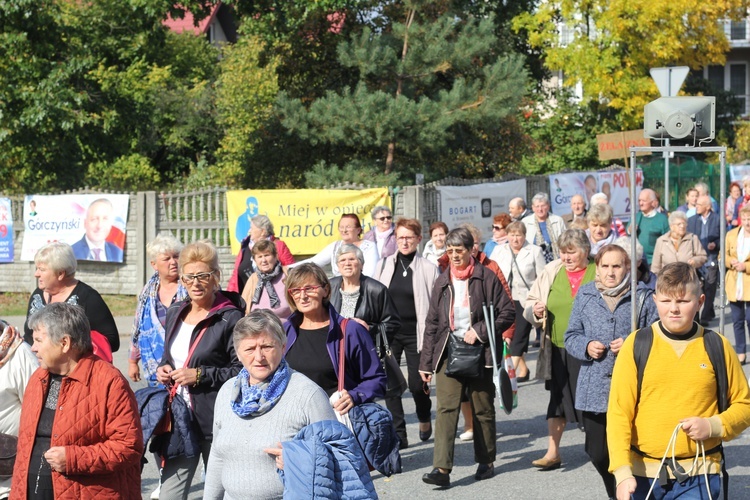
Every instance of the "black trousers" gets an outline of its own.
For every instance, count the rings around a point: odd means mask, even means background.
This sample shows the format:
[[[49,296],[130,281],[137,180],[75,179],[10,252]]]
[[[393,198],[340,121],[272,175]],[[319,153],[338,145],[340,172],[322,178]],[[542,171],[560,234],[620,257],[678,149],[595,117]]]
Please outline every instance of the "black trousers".
[[[391,351],[396,359],[400,364],[402,353],[405,353],[408,376],[408,386],[415,403],[418,421],[426,423],[431,421],[431,400],[429,394],[425,394],[424,387],[419,371],[420,354],[417,350],[417,341],[416,332],[409,334],[398,332],[390,344]],[[385,403],[393,418],[393,422],[399,437],[403,440],[406,436],[406,424],[401,396],[397,398],[386,398]]]
[[[523,316],[523,307],[519,301],[514,301],[515,309],[516,313],[515,318],[516,324],[514,336],[510,344],[511,355],[514,356],[519,357],[528,351],[530,334],[532,326]]]
[[[616,486],[614,476],[608,472],[609,466],[609,458],[606,431],[606,413],[594,413],[583,411],[582,415],[585,434],[585,450],[595,468],[602,478],[608,497],[615,498],[616,494]]]
[[[707,322],[715,318],[714,302],[716,295],[718,283],[719,267],[715,262],[713,266],[708,265],[703,267],[704,273],[703,292],[705,295],[705,301],[700,316],[701,321]]]

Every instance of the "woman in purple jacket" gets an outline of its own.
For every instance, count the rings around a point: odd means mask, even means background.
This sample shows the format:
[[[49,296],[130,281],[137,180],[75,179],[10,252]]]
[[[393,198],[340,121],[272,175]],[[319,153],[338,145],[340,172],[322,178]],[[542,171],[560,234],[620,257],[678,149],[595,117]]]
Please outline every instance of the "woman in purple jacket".
[[[324,271],[317,264],[305,263],[291,269],[286,280],[286,294],[289,305],[294,312],[284,324],[287,336],[285,357],[290,367],[302,373],[320,386],[330,396],[338,390],[339,347],[342,334],[340,325],[343,319],[329,303],[330,285]],[[341,414],[347,413],[352,407],[385,396],[386,378],[368,330],[355,321],[349,321],[346,328],[344,388],[339,399],[333,403],[333,408]]]

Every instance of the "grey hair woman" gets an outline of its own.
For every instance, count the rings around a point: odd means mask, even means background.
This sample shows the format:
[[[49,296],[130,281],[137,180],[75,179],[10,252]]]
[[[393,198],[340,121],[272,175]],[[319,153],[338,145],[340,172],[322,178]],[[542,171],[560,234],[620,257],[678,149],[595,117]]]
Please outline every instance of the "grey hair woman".
[[[308,378],[290,368],[283,355],[288,340],[279,319],[269,310],[257,309],[238,321],[233,331],[233,344],[243,367],[237,376],[224,383],[218,394],[214,411],[214,438],[207,470],[203,498],[211,500],[247,497],[249,493],[258,498],[281,498],[284,491],[282,482],[278,480],[277,469],[284,469],[283,452],[278,443],[292,440],[302,428],[319,421],[336,419],[325,392]]]
[[[651,262],[651,272],[657,274],[666,264],[677,262],[685,262],[698,270],[707,260],[707,254],[698,236],[687,231],[687,217],[685,213],[680,211],[675,211],[670,214],[668,219],[670,230],[656,240],[653,256]]]
[[[34,275],[37,279],[37,288],[31,294],[28,305],[27,322],[24,326],[24,339],[27,343],[32,344],[32,329],[28,324],[28,319],[36,312],[52,303],[65,302],[81,306],[88,318],[92,328],[105,336],[113,352],[118,351],[120,344],[119,333],[113,317],[107,305],[97,291],[83,282],[76,279],[77,262],[71,245],[60,242],[52,242],[40,248],[35,256],[35,271]]]
[[[161,233],[147,245],[146,250],[151,266],[155,271],[139,295],[131,334],[128,375],[135,383],[141,380],[139,360],[143,366],[146,380],[150,386],[157,386],[156,370],[162,358],[164,350],[165,325],[167,309],[174,303],[183,300],[188,294],[179,281],[178,259],[184,245],[170,233]]]
[[[246,314],[255,309],[271,309],[283,322],[292,313],[285,295],[285,286],[284,282],[288,269],[279,262],[276,246],[269,240],[262,240],[253,245],[252,252],[256,270],[249,278],[242,293],[244,299],[247,304]]]
[[[591,256],[595,256],[601,247],[613,243],[617,237],[617,233],[612,229],[613,211],[610,205],[604,204],[595,204],[589,210],[587,214],[588,228],[586,232],[589,237],[591,244]]]
[[[393,216],[390,208],[386,206],[377,206],[372,209],[371,213],[373,228],[364,235],[364,239],[376,243],[379,258],[384,258],[395,254],[397,248],[394,231]]]
[[[118,368],[94,355],[90,324],[82,307],[62,302],[50,304],[32,315],[28,323],[33,332],[34,343],[31,349],[40,361],[40,367],[32,376],[25,391],[12,489],[18,491],[36,491],[39,498],[52,498],[56,492],[75,491],[77,496],[83,498],[95,497],[125,499],[140,497],[140,462],[143,451],[143,433],[134,394]],[[66,429],[58,434],[49,432],[55,429]]]
[[[524,316],[532,326],[545,328],[541,340],[539,360],[537,364],[537,378],[545,381],[545,387],[551,393],[547,411],[548,445],[545,456],[532,462],[532,466],[545,470],[557,469],[561,466],[560,441],[567,422],[581,422],[580,412],[575,409],[575,391],[581,363],[565,351],[564,338],[575,297],[582,285],[594,281],[596,274],[596,265],[588,260],[591,249],[589,239],[584,231],[577,229],[568,229],[559,237],[560,258],[546,265],[544,270],[531,287],[525,303]]]
[[[435,377],[437,389],[437,413],[435,429],[435,444],[432,471],[423,475],[424,483],[446,487],[450,485],[450,474],[453,467],[453,450],[459,417],[461,394],[466,390],[475,412],[475,421],[480,431],[474,433],[474,456],[478,465],[474,478],[478,480],[490,479],[494,474],[494,463],[496,456],[496,433],[493,374],[486,366],[492,366],[492,356],[488,349],[483,348],[478,362],[479,377],[472,378],[446,376],[446,346],[449,341],[488,346],[490,335],[494,333],[497,346],[503,346],[502,334],[513,324],[515,315],[513,303],[495,274],[472,257],[474,238],[467,228],[457,228],[448,233],[446,240],[446,252],[450,267],[435,282],[427,316],[419,369],[423,382],[428,383]],[[495,325],[486,325],[483,310],[484,303],[493,308],[495,315]]]

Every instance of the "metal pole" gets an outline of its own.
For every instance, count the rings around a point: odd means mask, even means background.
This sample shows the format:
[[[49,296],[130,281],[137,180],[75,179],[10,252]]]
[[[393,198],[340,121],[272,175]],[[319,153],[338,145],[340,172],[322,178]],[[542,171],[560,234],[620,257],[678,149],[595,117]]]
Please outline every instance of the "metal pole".
[[[664,151],[663,155],[665,164],[665,189],[664,191],[665,195],[665,199],[663,204],[663,208],[667,211],[669,210],[669,191],[670,161],[669,157],[670,153],[669,151]],[[666,148],[670,148],[670,140],[666,138],[665,143]]]
[[[718,214],[720,217],[720,235],[718,265],[719,263],[719,298],[720,302],[719,327],[719,332],[724,336],[725,315],[725,280],[726,268],[725,255],[726,223],[724,215],[726,194],[726,172],[725,168],[726,158],[726,150],[720,152],[720,197]],[[711,303],[710,308],[715,306]]]
[[[629,185],[631,213],[630,215],[631,255],[631,331],[635,331],[638,327],[637,319],[637,305],[636,294],[638,281],[637,270],[639,263],[637,260],[637,232],[636,215],[638,204],[636,198],[636,152],[631,149],[630,156],[630,187]]]

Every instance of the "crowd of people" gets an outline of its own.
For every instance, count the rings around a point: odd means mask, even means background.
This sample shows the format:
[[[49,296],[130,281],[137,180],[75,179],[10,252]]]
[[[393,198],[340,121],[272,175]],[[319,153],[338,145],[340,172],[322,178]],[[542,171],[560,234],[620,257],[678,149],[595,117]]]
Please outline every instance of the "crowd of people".
[[[686,203],[667,215],[653,189],[641,190],[634,232],[615,217],[606,194],[574,195],[567,214],[553,215],[547,194],[509,200],[508,210],[492,217],[492,235],[482,249],[481,229],[466,223],[452,229],[439,220],[424,231],[418,219],[395,218],[387,206],[372,209],[373,228],[365,234],[357,214],[342,214],[338,223],[340,238],[309,259],[297,263],[265,214],[252,217],[227,286],[223,288],[218,252],[209,240],[185,244],[163,233],[148,245],[147,256],[154,272],[139,296],[130,339],[128,377],[134,382],[145,381],[150,389],[136,397],[125,377],[110,363],[121,342],[112,315],[98,292],[76,278],[76,256],[69,244],[49,243],[35,257],[37,288],[31,295],[23,332],[0,322],[0,433],[19,436],[13,477],[0,483],[0,498],[140,498],[140,468],[148,447],[161,471],[159,485],[150,498],[185,499],[202,462],[205,498],[281,497],[321,480],[336,498],[345,490],[359,498],[375,497],[364,445],[354,433],[353,411],[384,399],[399,451],[410,446],[401,394],[393,394],[383,362],[385,344],[399,365],[405,357],[406,387],[415,404],[419,441],[434,439],[432,469],[421,477],[425,484],[450,487],[456,436],[473,443],[477,482],[494,477],[497,451],[496,398],[492,346],[507,346],[519,385],[533,378],[525,358],[532,344],[539,347],[535,378],[549,391],[547,452],[529,464],[545,472],[562,466],[560,445],[567,423],[578,425],[585,431],[585,448],[609,498],[645,498],[659,475],[661,492],[708,491],[714,499],[720,490],[721,439],[733,438],[750,424],[750,394],[741,366],[746,363],[746,328],[750,324],[750,179],[743,188],[734,182],[722,214],[703,183],[686,191]],[[736,340],[734,349],[725,339],[710,348],[708,324],[714,319],[720,257],[727,263],[726,288]],[[649,428],[649,417],[664,430],[682,424],[676,457],[685,463],[705,440],[704,466],[675,471],[657,466],[670,438]],[[653,399],[671,390],[681,393],[670,417],[655,415]],[[713,365],[716,373],[690,374],[680,358]],[[695,382],[679,392],[669,369]],[[643,371],[649,355],[667,360],[662,367]],[[724,255],[719,255],[721,223],[728,227]],[[652,338],[644,358],[635,338]],[[631,261],[637,270],[637,288],[631,288]],[[715,363],[717,344],[721,350],[721,369]],[[344,480],[325,475],[339,469]],[[631,237],[636,239],[636,255],[631,255]],[[420,254],[423,234],[430,236]]]

